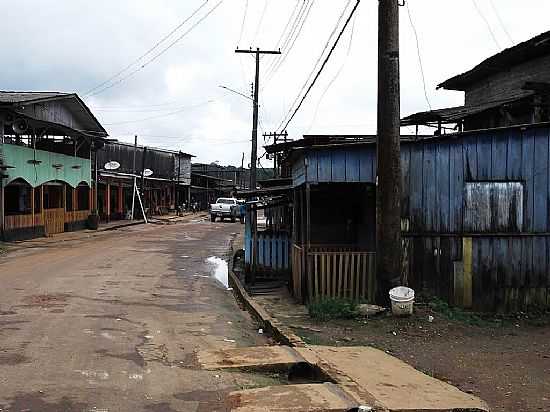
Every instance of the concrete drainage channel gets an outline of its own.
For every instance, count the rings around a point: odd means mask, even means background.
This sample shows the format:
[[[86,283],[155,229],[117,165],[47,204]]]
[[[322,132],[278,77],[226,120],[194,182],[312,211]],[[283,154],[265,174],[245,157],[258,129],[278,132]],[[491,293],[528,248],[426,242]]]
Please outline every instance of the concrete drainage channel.
[[[483,401],[448,384],[423,374],[401,361],[379,350],[368,347],[325,347],[308,345],[271,316],[250,297],[235,274],[231,270],[227,275],[227,284],[241,304],[280,345],[197,352],[197,359],[200,366],[208,370],[232,370],[274,373],[280,376],[280,385],[230,392],[228,401],[233,411],[242,412],[265,410],[288,411],[326,411],[337,412],[360,411],[490,411]],[[226,266],[211,258],[211,263],[224,272],[215,276],[223,283]]]

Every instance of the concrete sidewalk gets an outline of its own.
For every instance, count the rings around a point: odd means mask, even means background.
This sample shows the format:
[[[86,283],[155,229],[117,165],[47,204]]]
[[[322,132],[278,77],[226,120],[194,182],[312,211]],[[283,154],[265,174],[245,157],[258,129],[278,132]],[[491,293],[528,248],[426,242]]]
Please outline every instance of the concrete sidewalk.
[[[279,320],[268,314],[259,301],[249,296],[236,276],[230,273],[230,282],[235,292],[244,305],[277,340],[286,346],[240,349],[236,351],[199,352],[198,360],[204,369],[233,369],[288,370],[290,376],[295,368],[312,368],[321,379],[310,383],[319,383],[312,388],[322,402],[314,401],[303,395],[302,385],[285,385],[284,391],[277,387],[238,391],[231,394],[231,403],[237,411],[249,411],[261,404],[261,399],[270,398],[280,411],[327,411],[349,411],[349,400],[354,399],[355,406],[364,405],[378,411],[489,411],[488,405],[479,398],[461,391],[456,387],[420,372],[404,362],[382,351],[366,346],[346,347],[333,347],[309,345],[304,342]],[[333,382],[335,386],[322,386],[323,382]],[[291,405],[294,401],[294,406],[286,409],[282,405]]]
[[[488,406],[481,400],[472,395],[462,392],[453,386],[422,373],[396,358],[376,349],[368,347],[335,347],[313,346],[292,348],[287,346],[274,346],[198,352],[198,361],[206,370],[227,369],[274,370],[288,370],[291,376],[294,370],[308,370],[303,366],[308,364],[312,371],[317,370],[325,385],[314,385],[310,389],[315,391],[317,398],[309,396],[305,397],[300,395],[303,391],[304,384],[239,391],[231,393],[232,403],[237,411],[254,410],[265,399],[277,399],[278,410],[324,410],[345,411],[362,404],[378,411],[489,411]],[[331,379],[336,386],[325,386]],[[293,405],[288,409],[282,408],[284,404]]]

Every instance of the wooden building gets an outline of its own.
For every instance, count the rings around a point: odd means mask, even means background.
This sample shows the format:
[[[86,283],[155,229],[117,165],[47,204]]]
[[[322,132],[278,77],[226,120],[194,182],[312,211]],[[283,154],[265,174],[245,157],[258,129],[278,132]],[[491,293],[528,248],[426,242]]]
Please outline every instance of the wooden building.
[[[143,196],[144,207],[149,214],[154,215],[165,214],[171,211],[175,211],[177,207],[189,202],[191,181],[191,163],[192,155],[182,152],[141,146],[120,142],[112,142],[97,152],[97,171],[98,189],[97,208],[101,219],[107,221],[127,218],[132,206],[134,183],[134,179]],[[120,166],[114,170],[105,167],[110,162],[117,162]],[[139,212],[139,205],[136,198],[135,203],[136,217]],[[153,174],[142,173],[146,170],[150,170]]]
[[[465,102],[463,106],[421,112],[405,117],[402,121],[402,125],[429,126],[436,128],[436,134],[444,133],[448,130],[454,131],[482,129],[550,121],[550,72],[548,68],[550,61],[550,31],[541,34],[529,40],[507,49],[485,60],[472,69],[443,82],[437,87],[449,90],[461,91],[465,92]]]
[[[7,240],[22,239],[58,233],[84,227],[91,210],[92,199],[91,186],[91,152],[103,145],[107,133],[77,94],[25,92],[0,92],[0,228],[2,239]]]
[[[248,186],[249,178],[249,170],[241,167],[227,166],[222,166],[215,163],[192,163],[192,172],[191,203],[197,203],[199,210],[207,210],[210,204],[215,202],[218,197],[232,197],[235,190]]]
[[[513,311],[535,306],[550,306],[550,124],[545,123],[434,136],[403,136],[401,146],[402,180],[403,281],[419,292],[424,291],[434,294],[457,306],[479,310]],[[340,296],[373,298],[374,294],[376,149],[375,136],[307,136],[299,141],[267,147],[266,151],[284,153],[284,161],[291,170],[293,197],[293,291],[299,297]]]

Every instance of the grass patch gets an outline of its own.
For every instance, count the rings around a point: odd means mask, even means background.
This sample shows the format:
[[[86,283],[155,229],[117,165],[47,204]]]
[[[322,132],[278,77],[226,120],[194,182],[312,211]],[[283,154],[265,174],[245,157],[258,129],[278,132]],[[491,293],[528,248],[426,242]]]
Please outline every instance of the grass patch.
[[[438,298],[432,298],[429,304],[429,307],[436,312],[441,314],[449,319],[475,326],[498,326],[502,324],[502,320],[494,317],[488,318],[482,316],[478,313],[467,311],[463,309],[455,307],[451,307],[448,303]]]
[[[550,325],[550,309],[532,306],[525,312],[511,313],[478,313],[451,306],[441,299],[434,297],[429,300],[429,306],[432,310],[441,314],[449,319],[475,326],[486,327],[494,327],[507,326],[522,323],[532,326],[545,327]]]
[[[320,299],[310,303],[308,306],[308,311],[311,318],[322,321],[325,321],[333,319],[354,319],[357,315],[357,302],[345,299],[326,298],[324,299]]]

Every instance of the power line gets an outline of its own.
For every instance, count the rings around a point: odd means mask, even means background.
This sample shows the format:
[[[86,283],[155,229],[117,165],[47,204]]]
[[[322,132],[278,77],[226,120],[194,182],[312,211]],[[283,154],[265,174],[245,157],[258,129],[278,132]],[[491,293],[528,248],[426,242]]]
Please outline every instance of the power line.
[[[477,0],[472,0],[472,2],[476,10],[479,15],[483,20],[485,23],[490,33],[493,40],[499,49],[502,49],[496,37],[494,32],[493,31],[489,22],[479,7],[476,1]]]
[[[238,48],[243,36],[246,19],[248,8],[248,0],[245,0],[244,11],[242,20],[240,33],[239,38],[237,44],[237,48]]]
[[[149,49],[143,54],[139,57],[133,61],[121,70],[113,75],[103,82],[97,85],[83,94],[85,96],[91,93],[109,83],[116,78],[128,70],[133,66],[138,63],[143,59],[150,54],[182,27],[200,11],[208,2],[208,0],[206,0],[186,18],[171,31],[157,42]]]
[[[299,98],[299,97],[306,87],[308,82],[311,80],[322,58],[329,46],[331,40],[334,36],[345,14],[345,12],[348,8],[352,0],[348,0],[337,21],[324,46],[322,51],[314,65],[312,69],[300,91],[291,106],[292,107],[295,105]]]
[[[320,76],[325,67],[328,62],[346,29],[350,21],[358,7],[361,0],[356,0],[356,3],[350,13],[328,54],[324,60],[320,68],[314,78],[312,82],[308,88],[290,117],[288,119],[283,127],[277,128],[281,130],[286,130],[286,129],[295,116],[308,95],[311,90]],[[284,118],[280,125],[281,126],[284,122]],[[292,105],[289,112],[289,114],[292,109]]]
[[[132,77],[140,71],[156,60],[174,46],[192,31],[196,27],[209,16],[222,4],[224,0],[219,0],[219,2],[212,8],[202,17],[198,20],[187,30],[185,32],[170,43],[163,49],[146,61],[140,66],[115,82],[102,88],[97,91],[93,93],[88,94],[87,98],[88,97],[94,96],[114,87],[118,85]]]
[[[501,17],[499,12],[494,3],[493,0],[489,0],[492,8],[502,28],[509,40],[512,45],[515,44],[515,43],[512,37],[508,31]]]
[[[308,131],[311,129],[316,119],[319,107],[324,97],[332,85],[337,79],[344,68],[348,60],[351,51],[353,40],[355,28],[356,16],[354,16],[351,30],[347,53],[345,59],[340,67],[333,77],[328,83],[320,97],[318,102],[310,125]]]
[[[199,107],[214,102],[214,100],[208,100],[208,101],[198,104],[190,106],[183,107],[179,109],[166,114],[148,117],[140,119],[130,120],[111,123],[104,123],[105,126],[109,126],[125,124],[141,122],[161,118],[171,116],[193,108]]]
[[[116,106],[102,106],[90,105],[88,106],[94,110],[120,110],[128,108],[133,109],[142,109],[154,107],[170,106],[175,104],[179,102],[177,101],[170,101],[172,102],[167,102],[155,104],[143,105],[138,105]]]
[[[273,70],[270,77],[272,78],[275,73],[279,70],[286,60],[286,59],[291,52],[299,36],[308,17],[315,2],[315,0],[311,0],[311,1],[308,5],[308,7],[304,13],[298,29],[296,33],[288,47],[286,51],[281,57],[277,65]]]
[[[269,73],[266,74],[266,86],[269,82],[284,63],[292,50],[300,34],[309,15],[315,0],[305,0],[287,37],[282,46],[283,53],[274,63]]]
[[[281,43],[284,36],[284,35],[289,27],[294,18],[295,15],[301,2],[301,0],[296,0],[296,3],[290,16],[276,44],[276,48],[280,48]]]
[[[284,49],[284,47],[280,47],[287,44],[289,38],[294,31],[298,21],[301,16],[303,10],[306,3],[305,0],[297,0],[294,8],[276,44],[275,49]],[[282,58],[279,56],[273,60],[266,70],[264,75],[267,77],[269,76],[278,62]]]
[[[261,16],[256,29],[253,39],[253,43],[255,43],[260,29],[265,16],[268,5],[268,0],[264,0],[264,5]]]
[[[409,2],[406,2],[406,7],[408,15],[409,20],[415,36],[417,53],[419,64],[420,71],[423,85],[424,95],[430,111],[433,110],[428,96],[426,82],[421,54],[418,34],[415,26],[409,6]]]

